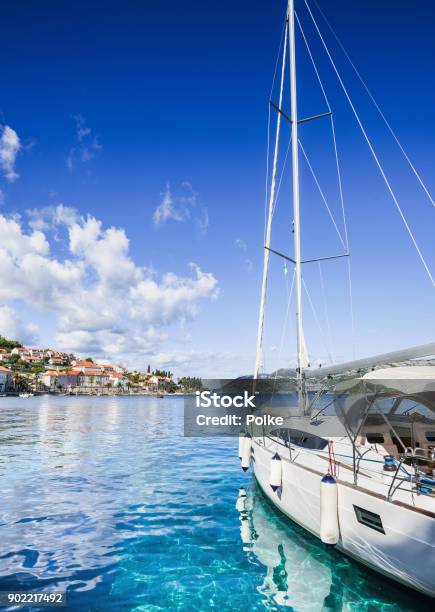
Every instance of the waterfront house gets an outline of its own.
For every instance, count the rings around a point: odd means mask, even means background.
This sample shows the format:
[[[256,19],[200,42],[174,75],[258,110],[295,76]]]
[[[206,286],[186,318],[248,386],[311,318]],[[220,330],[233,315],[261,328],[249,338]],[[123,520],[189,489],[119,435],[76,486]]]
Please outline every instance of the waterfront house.
[[[30,349],[23,347],[16,347],[12,349],[11,354],[16,354],[20,356],[22,358],[26,356],[30,356],[31,354]]]
[[[106,386],[109,385],[110,377],[109,373],[105,373],[102,369],[93,367],[93,369],[89,368],[84,368],[86,369],[80,371],[78,378],[78,385],[82,387],[88,387],[93,388]]]
[[[66,389],[71,386],[77,386],[79,383],[79,377],[81,374],[81,372],[76,370],[60,371],[50,370],[43,373],[40,378],[42,383],[47,387],[53,390],[61,388]]]
[[[66,365],[68,362],[66,357],[50,357],[49,361],[48,362],[50,366],[59,367]]]
[[[129,381],[128,380],[124,375],[119,373],[115,371],[109,373],[109,384],[110,384],[114,387],[121,388],[119,389],[125,390],[127,389],[129,385]]]
[[[60,372],[54,371],[47,371],[43,373],[42,373],[40,377],[41,382],[47,387],[50,389],[55,389],[57,386],[57,381],[59,373]]]
[[[76,360],[72,360],[72,364],[75,370],[78,370],[84,373],[91,372],[95,372],[96,370],[101,373],[104,369],[104,366],[94,363],[90,361]]]
[[[30,365],[33,365],[42,363],[42,357],[41,357],[37,355],[24,355],[23,357],[22,355],[22,360],[26,363]]]
[[[5,393],[12,385],[12,372],[10,369],[0,365],[0,393]]]

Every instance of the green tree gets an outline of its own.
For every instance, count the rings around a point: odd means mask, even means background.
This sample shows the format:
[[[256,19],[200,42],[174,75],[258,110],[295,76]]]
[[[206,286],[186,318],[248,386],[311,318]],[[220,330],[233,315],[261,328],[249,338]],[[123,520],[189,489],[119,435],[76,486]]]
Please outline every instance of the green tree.
[[[16,373],[15,373],[13,377],[13,383],[16,390],[20,391],[24,391],[26,392],[30,390],[30,385],[28,379],[23,376],[23,375]]]
[[[84,360],[87,362],[94,363],[93,359],[90,357],[88,357]]]
[[[0,334],[0,348],[4,348],[12,350],[14,348],[22,348],[22,344],[20,342],[16,341],[8,340],[2,336]]]

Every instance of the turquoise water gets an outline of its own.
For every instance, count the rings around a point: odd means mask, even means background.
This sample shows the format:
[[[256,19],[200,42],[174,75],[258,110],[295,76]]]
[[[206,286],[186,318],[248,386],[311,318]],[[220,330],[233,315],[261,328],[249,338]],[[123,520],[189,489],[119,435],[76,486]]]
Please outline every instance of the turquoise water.
[[[429,609],[431,601],[378,576],[321,543],[276,512],[256,486],[251,475],[240,471],[234,439],[199,439],[183,437],[183,399],[44,397],[36,398],[0,398],[0,590],[67,590],[68,610],[202,610],[416,610]]]

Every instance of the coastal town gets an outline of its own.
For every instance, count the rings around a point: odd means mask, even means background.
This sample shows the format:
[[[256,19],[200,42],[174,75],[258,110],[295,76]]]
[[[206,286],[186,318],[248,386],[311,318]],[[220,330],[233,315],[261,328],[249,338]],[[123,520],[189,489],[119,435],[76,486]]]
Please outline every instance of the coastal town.
[[[200,386],[200,379],[187,377],[175,381],[172,372],[152,369],[149,364],[144,371],[135,370],[130,371],[122,365],[110,363],[106,360],[95,360],[91,357],[82,359],[72,354],[49,348],[29,348],[16,341],[7,340],[0,335],[0,395],[7,395],[44,393],[81,395],[146,394],[158,394],[191,392]]]

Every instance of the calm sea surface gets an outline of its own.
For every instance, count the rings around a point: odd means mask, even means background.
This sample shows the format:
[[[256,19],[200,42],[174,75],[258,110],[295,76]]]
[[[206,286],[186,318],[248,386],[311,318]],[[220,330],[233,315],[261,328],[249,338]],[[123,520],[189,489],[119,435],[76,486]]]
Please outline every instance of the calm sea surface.
[[[388,610],[429,610],[431,601],[382,578],[324,545],[275,511],[256,486],[251,474],[240,471],[235,440],[183,438],[183,399],[44,397],[34,398],[0,398],[0,590],[67,591],[68,610],[202,610]]]

